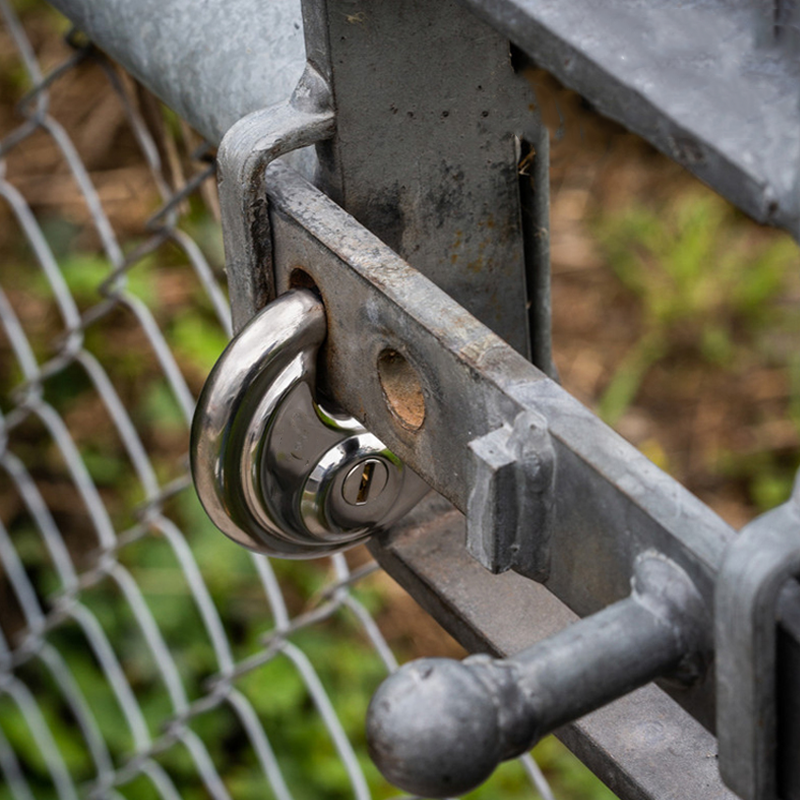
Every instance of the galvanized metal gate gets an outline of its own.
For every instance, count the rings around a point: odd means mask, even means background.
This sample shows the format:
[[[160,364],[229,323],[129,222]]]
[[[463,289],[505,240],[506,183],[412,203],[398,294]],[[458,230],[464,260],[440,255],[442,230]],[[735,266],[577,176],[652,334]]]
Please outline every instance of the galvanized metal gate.
[[[602,111],[652,142],[756,218],[798,232],[800,194],[797,11],[793,3],[604,3],[540,4],[524,0],[370,3],[353,0],[234,4],[200,10],[182,1],[88,4],[63,0],[54,4],[213,143],[220,142],[220,198],[235,332],[277,295],[293,291],[327,320],[318,389],[365,425],[445,498],[430,499],[370,546],[378,561],[468,647],[507,656],[552,635],[510,661],[433,662],[405,668],[381,690],[370,717],[372,749],[385,775],[415,791],[440,797],[463,788],[553,728],[622,797],[730,797],[716,773],[716,741],[725,781],[742,798],[796,797],[800,781],[795,758],[798,638],[796,574],[800,571],[800,488],[789,502],[749,526],[739,535],[558,387],[550,358],[546,135],[534,93],[519,74],[531,60],[586,96]],[[168,241],[184,249],[224,326],[225,306],[206,262],[175,224],[184,195],[166,196],[149,241],[127,255],[119,248],[76,154],[47,112],[47,87],[7,11],[35,86],[26,123],[5,142],[6,150],[42,128],[57,142],[83,192],[112,267],[100,306],[79,310],[62,280],[44,236],[14,189],[5,190],[53,290],[68,333],[54,359],[41,361],[7,302],[2,319],[25,381],[4,424],[9,437],[30,418],[41,420],[65,463],[99,538],[95,563],[77,575],[33,479],[10,448],[3,463],[52,556],[64,588],[55,603],[45,607],[9,540],[2,560],[20,610],[21,643],[6,647],[5,687],[41,749],[60,796],[74,796],[74,784],[18,671],[36,655],[48,665],[92,749],[97,795],[146,774],[162,795],[174,790],[155,756],[181,742],[210,794],[227,796],[203,743],[186,723],[227,704],[237,715],[277,796],[286,792],[269,744],[235,680],[279,654],[293,662],[316,705],[358,797],[369,791],[318,679],[288,634],[344,609],[354,612],[390,669],[394,664],[369,617],[346,588],[354,581],[343,560],[319,610],[291,619],[266,560],[253,560],[275,623],[259,654],[237,661],[182,536],[163,513],[176,485],[159,478],[110,381],[84,344],[84,333],[118,307],[132,314],[147,337],[181,413],[189,419],[194,402],[154,317],[124,280],[148,250]],[[149,530],[157,530],[174,550],[218,659],[198,697],[187,695],[152,613],[119,555]],[[111,418],[146,495],[132,527],[119,529],[43,386],[78,363]],[[81,604],[81,592],[108,578],[124,595],[174,706],[164,734],[153,740],[96,617]],[[121,706],[134,744],[127,764],[111,760],[47,636],[67,619],[80,626]],[[225,531],[252,547],[261,547],[251,516],[226,500],[234,521]],[[29,794],[13,748],[3,745],[0,762],[18,796]],[[134,130],[157,175],[157,154],[134,115]],[[275,159],[296,150],[291,165]]]
[[[1,186],[7,247],[0,275],[2,414],[0,565],[0,798],[149,797],[382,797],[396,795],[367,760],[362,731],[369,696],[397,662],[376,624],[375,561],[349,566],[342,556],[288,570],[230,545],[204,518],[191,488],[186,457],[194,396],[210,366],[202,353],[219,353],[231,333],[218,224],[204,207],[215,202],[214,165],[200,139],[164,129],[160,110],[84,38],[70,33],[71,46],[52,51],[53,31],[24,30],[10,4],[0,4],[8,71],[15,76],[20,116],[4,121]],[[99,145],[82,137],[106,135],[113,119],[123,140],[111,142],[110,164],[86,163]],[[537,764],[529,756],[520,762],[532,786],[551,797]],[[194,153],[188,162],[172,139]],[[39,63],[34,43],[48,64]]]

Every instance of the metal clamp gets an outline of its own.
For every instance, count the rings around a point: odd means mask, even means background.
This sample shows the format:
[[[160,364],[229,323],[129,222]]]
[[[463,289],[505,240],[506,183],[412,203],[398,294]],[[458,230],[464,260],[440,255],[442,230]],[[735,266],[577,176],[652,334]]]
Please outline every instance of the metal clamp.
[[[234,124],[225,135],[220,144],[218,155],[218,183],[228,285],[231,301],[233,330],[236,334],[275,294],[272,264],[272,241],[264,181],[264,173],[268,165],[278,157],[330,138],[335,130],[335,118],[330,88],[327,82],[312,65],[307,63],[303,74],[290,99],[247,115]]]
[[[531,579],[545,581],[549,573],[555,467],[555,456],[545,420],[538,414],[528,411],[519,414],[512,425],[505,425],[470,442],[469,447],[474,473],[467,509],[467,549],[485,567],[495,574],[512,568]]]
[[[776,627],[779,614],[779,599],[789,579],[800,576],[800,473],[790,501],[760,517],[744,528],[729,547],[717,580],[715,601],[718,703],[717,720],[720,772],[726,784],[744,800],[775,800],[778,795],[776,687]]]
[[[265,554],[293,558],[313,558],[354,545],[406,513],[429,488],[373,435],[351,417],[324,409],[314,399],[317,350],[327,334],[323,303],[309,290],[291,290],[262,310],[229,345],[211,372],[201,394],[192,424],[191,461],[193,478],[203,507],[219,529],[239,544]]]

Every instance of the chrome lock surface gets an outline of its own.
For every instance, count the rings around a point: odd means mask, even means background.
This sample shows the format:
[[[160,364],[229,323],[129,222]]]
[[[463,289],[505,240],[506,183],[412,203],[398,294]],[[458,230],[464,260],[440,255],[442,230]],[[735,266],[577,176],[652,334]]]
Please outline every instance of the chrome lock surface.
[[[352,546],[404,515],[427,492],[427,485],[355,419],[323,408],[315,399],[316,357],[327,331],[323,304],[312,291],[300,289],[287,292],[261,311],[228,346],[210,374],[199,399],[192,426],[191,465],[196,489],[207,514],[219,529],[239,544],[261,553],[290,558],[313,558]]]

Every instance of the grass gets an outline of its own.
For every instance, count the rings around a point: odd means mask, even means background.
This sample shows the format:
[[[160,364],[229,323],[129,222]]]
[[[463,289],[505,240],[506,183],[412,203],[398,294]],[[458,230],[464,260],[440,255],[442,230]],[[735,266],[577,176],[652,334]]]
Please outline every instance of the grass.
[[[631,208],[615,219],[601,218],[594,229],[607,258],[622,285],[639,300],[643,334],[633,346],[600,400],[599,409],[604,418],[613,425],[632,403],[647,371],[658,361],[676,353],[689,354],[702,360],[710,368],[730,369],[736,360],[755,351],[760,355],[769,355],[762,336],[770,329],[795,326],[779,302],[787,294],[797,266],[797,246],[787,236],[753,240],[737,212],[717,196],[703,190],[688,192],[660,212],[644,207]]]
[[[719,197],[699,186],[691,186],[664,204],[635,204],[611,215],[599,214],[593,224],[592,231],[623,293],[632,300],[633,314],[638,320],[637,333],[598,400],[597,408],[602,419],[615,426],[636,403],[648,404],[647,383],[659,369],[677,386],[691,370],[702,372],[709,379],[727,379],[734,392],[756,368],[773,367],[787,376],[783,403],[765,413],[791,421],[795,436],[800,434],[800,381],[794,344],[800,331],[797,302],[800,297],[797,245],[788,236],[765,230],[750,222]],[[795,440],[790,432],[784,445],[744,451],[722,448],[715,454],[713,467],[721,476],[743,482],[750,502],[763,511],[788,498],[794,473],[800,464]],[[759,421],[759,401],[748,398],[742,387],[741,404],[751,404],[754,425]],[[661,378],[662,400],[668,400],[667,378]],[[717,402],[721,409],[735,400],[721,397]]]

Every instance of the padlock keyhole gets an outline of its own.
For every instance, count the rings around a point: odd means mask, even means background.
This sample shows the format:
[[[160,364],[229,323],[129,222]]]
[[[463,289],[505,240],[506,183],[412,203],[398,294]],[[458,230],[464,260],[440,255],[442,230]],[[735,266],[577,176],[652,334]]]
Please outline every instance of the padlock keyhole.
[[[371,461],[366,463],[362,472],[361,482],[357,496],[357,504],[361,504],[367,502],[371,486],[372,486],[372,478],[375,468],[375,461]]]
[[[382,460],[371,458],[356,465],[349,471],[342,485],[342,494],[346,502],[352,505],[361,506],[378,498],[383,492],[387,484],[389,475],[387,467]]]

